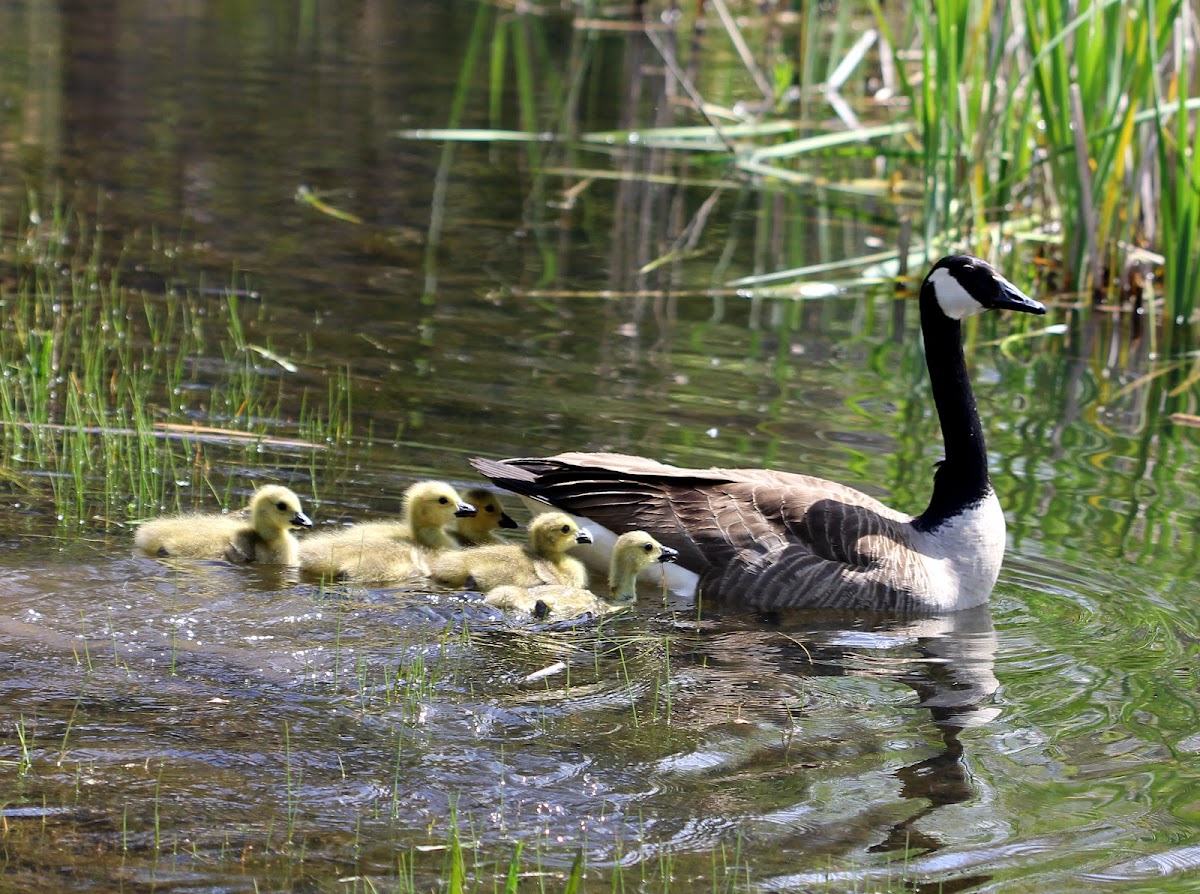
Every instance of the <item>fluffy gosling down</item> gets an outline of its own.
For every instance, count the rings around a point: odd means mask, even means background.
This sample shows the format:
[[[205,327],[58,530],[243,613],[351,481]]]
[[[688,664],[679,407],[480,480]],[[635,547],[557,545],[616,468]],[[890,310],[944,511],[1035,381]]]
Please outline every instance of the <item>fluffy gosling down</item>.
[[[446,529],[458,519],[475,515],[475,507],[461,499],[453,487],[441,481],[423,481],[410,486],[403,497],[402,520],[361,523],[346,529],[305,538],[300,550],[300,565],[304,573],[322,579],[371,583],[398,581],[426,572],[430,558],[443,550],[456,549]]]
[[[450,587],[486,591],[505,585],[529,587],[545,584],[559,584],[576,587],[586,587],[587,572],[581,562],[566,553],[577,544],[593,542],[590,533],[563,512],[549,512],[536,517],[529,523],[529,543],[526,547],[516,544],[479,547],[440,554],[432,565],[430,575],[434,581]]]
[[[485,603],[505,609],[532,614],[537,617],[569,618],[588,613],[602,615],[637,600],[637,579],[640,572],[656,563],[674,562],[678,554],[676,550],[664,546],[647,533],[634,530],[618,537],[613,548],[608,581],[607,600],[587,589],[558,585],[547,585],[531,587],[503,586],[492,589],[485,595]]]
[[[488,489],[476,487],[466,490],[463,494],[463,499],[477,509],[476,515],[457,518],[448,530],[450,537],[461,547],[503,544],[505,540],[496,533],[496,528],[515,529],[520,526],[505,512],[496,495]]]
[[[249,504],[249,520],[214,514],[185,514],[165,517],[144,523],[136,531],[134,541],[136,547],[149,555],[195,559],[222,559],[241,564],[253,563],[295,565],[298,561],[298,542],[290,530],[294,527],[311,528],[312,522],[302,510],[300,500],[294,492],[282,486],[266,486],[256,491]]]

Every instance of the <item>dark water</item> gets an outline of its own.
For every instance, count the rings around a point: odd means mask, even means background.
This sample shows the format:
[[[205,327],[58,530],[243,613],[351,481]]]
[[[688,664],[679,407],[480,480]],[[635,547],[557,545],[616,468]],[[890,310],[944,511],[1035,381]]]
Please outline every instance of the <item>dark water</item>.
[[[649,890],[1190,891],[1200,885],[1200,724],[1197,709],[1199,438],[1168,415],[1196,408],[1177,374],[1137,383],[1156,366],[1106,318],[1086,322],[1057,309],[1065,333],[999,348],[1013,321],[985,320],[974,336],[972,366],[1011,539],[1005,569],[987,610],[913,621],[715,614],[647,593],[629,616],[571,627],[513,623],[463,593],[319,588],[212,562],[175,567],[131,556],[127,516],[103,503],[105,473],[90,473],[82,534],[53,525],[56,505],[34,462],[6,464],[0,590],[0,755],[5,890],[426,890],[452,879],[451,829],[463,847],[469,886],[502,886],[518,842],[522,889],[557,891],[582,852],[588,890]],[[221,320],[239,314],[249,340],[296,364],[293,372],[258,355],[256,387],[271,395],[270,434],[302,436],[301,404],[325,404],[349,380],[349,430],[321,452],[175,444],[173,484],[187,504],[239,503],[257,480],[284,478],[305,497],[320,524],[394,511],[404,487],[427,474],[469,483],[466,457],[612,448],[685,464],[767,465],[837,478],[919,510],[941,447],[915,328],[883,289],[855,286],[822,301],[740,297],[722,285],[737,276],[864,254],[894,238],[894,209],[868,199],[712,189],[723,169],[659,151],[444,144],[397,138],[397,130],[446,125],[473,27],[483,35],[480,66],[464,101],[463,125],[592,131],[660,120],[669,104],[651,50],[626,34],[577,31],[566,18],[441,2],[284,5],[118,4],[105,11],[65,4],[0,3],[0,205],[6,225],[32,202],[44,211],[56,192],[102,232],[118,275],[156,308],[185,302],[208,329],[183,392],[155,397],[169,421],[232,426],[239,414],[213,397],[243,362],[220,347]],[[562,167],[691,178],[688,185],[554,173]],[[485,70],[503,38],[508,72],[492,106]],[[294,200],[303,185],[359,224]],[[686,259],[636,272],[679,245]],[[235,312],[220,290],[243,290]]]

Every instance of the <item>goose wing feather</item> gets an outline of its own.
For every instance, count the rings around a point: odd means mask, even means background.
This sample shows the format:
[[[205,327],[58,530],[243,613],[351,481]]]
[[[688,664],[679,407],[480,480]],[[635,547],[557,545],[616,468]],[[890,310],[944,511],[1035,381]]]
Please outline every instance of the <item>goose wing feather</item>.
[[[642,528],[679,552],[678,563],[725,587],[782,587],[785,580],[803,581],[805,590],[821,579],[833,584],[854,572],[868,572],[893,559],[889,544],[906,542],[911,518],[850,487],[807,475],[758,469],[684,469],[648,459],[620,454],[569,453],[547,458],[523,458],[500,461],[473,458],[474,467],[501,486],[593,520],[618,533]]]

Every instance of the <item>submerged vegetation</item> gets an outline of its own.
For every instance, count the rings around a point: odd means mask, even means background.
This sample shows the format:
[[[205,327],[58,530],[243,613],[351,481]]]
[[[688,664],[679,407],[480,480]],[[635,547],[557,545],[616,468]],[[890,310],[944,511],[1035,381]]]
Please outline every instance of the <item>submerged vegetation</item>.
[[[890,232],[867,257],[859,249],[834,268],[786,234],[756,234],[756,246],[788,244],[793,252],[759,252],[751,275],[722,277],[733,251],[708,260],[714,287],[814,295],[814,281],[856,266],[870,277],[915,267],[957,245],[991,257],[1020,245],[1053,291],[1081,308],[1105,301],[1152,315],[1150,329],[1165,356],[1189,346],[1200,282],[1200,163],[1192,83],[1196,12],[1189,0],[976,2],[948,0],[930,4],[803,4],[799,8],[712,0],[698,4],[636,3],[642,19],[597,18],[587,4],[575,8],[570,71],[558,78],[524,20],[483,4],[463,58],[458,96],[445,131],[403,131],[401,137],[456,141],[529,141],[535,201],[552,192],[547,178],[562,178],[565,208],[602,180],[708,187],[713,193],[689,219],[676,214],[655,255],[641,257],[637,288],[688,288],[680,264],[693,254],[721,196],[759,190],[764,210],[785,187],[791,215],[805,202],[825,206],[835,194],[866,209],[879,227]],[[621,130],[580,132],[580,108],[600,100],[580,89],[599,40],[613,30],[630,36]],[[467,129],[461,96],[487,74],[486,129]],[[502,109],[511,91],[521,131],[502,130]],[[673,271],[669,281],[646,278],[663,267]],[[612,156],[610,169],[591,162],[598,153]],[[437,207],[429,244],[437,244]]]

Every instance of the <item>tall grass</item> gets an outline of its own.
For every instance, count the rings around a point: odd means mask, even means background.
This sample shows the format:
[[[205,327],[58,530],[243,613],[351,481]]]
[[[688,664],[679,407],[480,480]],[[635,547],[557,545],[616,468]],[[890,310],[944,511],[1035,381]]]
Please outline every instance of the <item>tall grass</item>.
[[[890,112],[893,121],[911,120],[919,137],[923,209],[918,231],[928,246],[971,240],[985,252],[998,241],[1013,238],[1056,243],[1061,289],[1090,293],[1099,301],[1121,277],[1131,245],[1175,251],[1180,234],[1157,232],[1152,221],[1172,202],[1197,205],[1194,196],[1164,189],[1158,177],[1170,168],[1155,151],[1157,134],[1175,110],[1155,101],[1165,86],[1185,81],[1187,53],[1167,54],[1173,40],[1183,49],[1189,37],[1190,8],[1181,0],[1146,0],[1142,2],[1027,0],[1019,4],[941,0],[902,7],[874,5],[876,24],[885,38],[880,61],[890,54],[899,92],[908,102]],[[1188,147],[1196,128],[1179,115],[1175,146]],[[893,146],[890,153],[903,163],[904,149]],[[1179,271],[1167,263],[1166,278],[1172,281]]]

